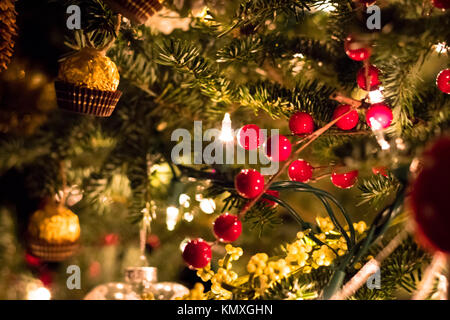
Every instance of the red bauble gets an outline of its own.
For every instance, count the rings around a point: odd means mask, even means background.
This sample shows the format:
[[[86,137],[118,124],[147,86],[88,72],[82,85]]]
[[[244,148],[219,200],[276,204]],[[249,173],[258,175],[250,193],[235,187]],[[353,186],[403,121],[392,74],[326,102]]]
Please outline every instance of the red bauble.
[[[386,167],[382,166],[378,167],[373,167],[372,170],[373,174],[380,174],[386,177],[389,175],[387,175],[387,171]]]
[[[392,111],[389,107],[382,103],[378,103],[376,104],[372,104],[367,111],[366,116],[366,120],[368,125],[372,128],[376,130],[383,129],[389,127],[393,119],[393,115]]]
[[[53,276],[51,272],[46,270],[43,270],[39,275],[39,279],[43,284],[45,287],[49,287],[52,285],[53,281]]]
[[[371,55],[371,48],[355,38],[356,37],[349,35],[345,40],[344,45],[345,51],[349,58],[356,61],[362,61],[368,59]]]
[[[235,187],[239,195],[247,199],[251,199],[256,197],[263,192],[264,186],[264,178],[257,170],[251,169],[243,169],[240,173],[236,175],[235,180]]]
[[[450,7],[450,0],[432,0],[433,5],[437,8],[442,9],[449,9]]]
[[[289,166],[288,173],[290,180],[300,182],[306,183],[307,182],[311,179],[313,171],[313,168],[307,161],[300,159],[292,162]]]
[[[190,267],[198,269],[203,268],[208,265],[211,260],[212,254],[210,245],[202,239],[196,239],[188,242],[188,243],[185,247],[182,255],[184,260]]]
[[[370,86],[370,90],[376,90],[378,87],[380,83],[379,78],[379,69],[374,66],[369,66],[368,74],[369,76]],[[365,66],[358,71],[357,76],[357,83],[360,88],[364,90],[367,90],[366,81]]]
[[[242,230],[242,224],[237,216],[226,213],[220,216],[215,220],[213,229],[215,235],[220,241],[225,242],[232,242],[238,239],[241,234]]]
[[[309,134],[313,133],[314,127],[314,122],[312,116],[305,112],[296,112],[290,117],[289,122],[289,127],[292,133],[296,135]]]
[[[344,130],[350,130],[352,129],[358,124],[359,118],[358,114],[356,110],[352,110],[351,112],[344,116],[336,122],[336,126],[341,129]],[[350,110],[351,106],[349,105],[339,105],[335,110],[333,114],[333,119],[335,119],[346,113]]]
[[[277,203],[273,201],[268,199],[262,198],[261,201],[265,203],[267,206],[272,207],[272,208],[277,206]],[[267,190],[265,194],[267,194],[278,198],[279,196],[279,192],[275,190]]]
[[[411,200],[413,215],[416,221],[419,237],[424,245],[434,250],[442,251],[448,254],[450,253],[450,217],[448,197],[450,188],[450,137],[443,137],[433,144],[433,146],[425,151],[423,155],[423,168],[412,185]]]
[[[333,172],[331,176],[331,180],[334,185],[340,188],[345,189],[353,187],[357,180],[358,174],[358,170],[348,171],[350,172],[341,173]]]
[[[268,139],[265,148],[266,154],[269,159],[273,161],[284,161],[288,159],[291,153],[291,144],[289,140],[285,136],[281,135],[275,135]]]
[[[238,135],[238,142],[240,146],[246,150],[252,150],[256,149],[264,142],[263,140],[264,138],[260,128],[256,125],[252,124],[250,124],[243,126],[239,131],[237,135]]]
[[[436,84],[439,89],[440,90],[445,93],[448,94],[450,94],[450,69],[443,69],[438,75],[436,80]]]

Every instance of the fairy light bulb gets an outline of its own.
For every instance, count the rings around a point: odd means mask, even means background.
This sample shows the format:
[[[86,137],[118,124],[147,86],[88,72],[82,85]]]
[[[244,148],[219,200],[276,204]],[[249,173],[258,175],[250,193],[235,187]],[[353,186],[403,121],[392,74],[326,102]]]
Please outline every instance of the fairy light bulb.
[[[177,223],[178,218],[179,214],[179,209],[173,206],[171,206],[166,209],[166,222],[167,228],[169,231],[173,231],[174,230]]]
[[[384,88],[380,86],[377,90],[373,90],[368,93],[369,96],[369,100],[371,104],[379,103],[384,101],[384,97],[382,93],[382,91]]]
[[[188,222],[190,222],[194,219],[194,215],[190,212],[185,212],[183,216],[183,219]]]
[[[382,150],[386,150],[390,149],[390,145],[386,140],[383,131],[383,129],[382,125],[379,121],[374,118],[370,118],[371,126],[373,132],[376,139]]]
[[[234,139],[233,131],[231,126],[232,124],[230,116],[230,114],[226,112],[224,118],[222,122],[222,126],[221,133],[219,137],[220,140],[225,143],[233,141]]]
[[[207,198],[209,199],[202,199],[200,202],[200,208],[203,212],[207,214],[211,214],[215,211],[216,207],[216,205],[213,199]]]
[[[179,204],[185,208],[189,208],[190,204],[190,197],[186,194],[181,194],[179,197]]]
[[[47,288],[43,287],[35,287],[27,292],[27,300],[50,300],[51,298],[51,294],[49,290]]]

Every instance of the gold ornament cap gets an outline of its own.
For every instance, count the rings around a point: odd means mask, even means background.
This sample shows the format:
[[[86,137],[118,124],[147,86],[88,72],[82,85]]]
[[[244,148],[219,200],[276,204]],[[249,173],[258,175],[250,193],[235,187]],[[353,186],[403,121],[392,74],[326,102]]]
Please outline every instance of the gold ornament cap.
[[[83,48],[78,52],[64,60],[60,65],[59,69],[58,80],[72,84],[77,86],[106,91],[114,91],[118,88],[120,77],[116,64],[108,57],[103,52],[93,48]]]

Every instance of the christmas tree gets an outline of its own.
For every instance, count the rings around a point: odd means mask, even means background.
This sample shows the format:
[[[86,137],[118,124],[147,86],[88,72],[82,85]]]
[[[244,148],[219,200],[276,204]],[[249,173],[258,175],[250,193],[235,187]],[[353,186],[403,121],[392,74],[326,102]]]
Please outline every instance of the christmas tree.
[[[447,299],[450,254],[448,195],[450,191],[450,134],[450,68],[448,56],[450,35],[450,3],[446,0],[164,0],[123,0],[5,1],[0,2],[0,230],[0,299],[8,299],[354,299]]]

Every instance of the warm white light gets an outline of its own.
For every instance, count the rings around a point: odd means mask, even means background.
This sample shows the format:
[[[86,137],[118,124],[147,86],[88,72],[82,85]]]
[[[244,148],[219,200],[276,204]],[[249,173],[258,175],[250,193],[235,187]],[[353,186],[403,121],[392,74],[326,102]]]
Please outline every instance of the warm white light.
[[[181,194],[179,198],[179,204],[184,207],[187,208],[190,206],[190,198],[189,196],[185,194]]]
[[[376,138],[376,139],[382,150],[386,150],[390,149],[390,145],[385,139],[385,138],[384,134],[382,130],[383,128],[381,123],[373,117],[369,118],[369,122],[370,120],[372,130]]]
[[[441,54],[441,53],[443,54],[448,52],[449,50],[449,48],[445,42],[441,42],[443,43],[439,43],[433,46],[433,47],[437,53]]]
[[[331,12],[336,10],[336,7],[332,4],[327,1],[316,8],[316,10],[321,11],[327,12]]]
[[[379,87],[379,89],[375,90],[369,92],[369,99],[371,104],[378,103],[384,101],[384,97],[382,93],[383,87]]]
[[[300,53],[296,53],[292,56],[295,58],[298,58],[303,59],[304,57],[304,55]]]
[[[203,212],[207,214],[211,214],[215,211],[216,207],[216,205],[213,199],[207,198],[209,199],[202,199],[200,202],[200,208]]]
[[[176,225],[178,219],[179,213],[179,209],[173,206],[171,206],[166,209],[166,222],[167,228],[169,231],[173,231]]]
[[[186,239],[183,240],[180,244],[179,248],[182,253],[190,240],[186,238]]]
[[[37,288],[30,290],[27,294],[27,300],[50,300],[51,298],[51,294],[49,290],[47,288],[43,287],[37,287]]]
[[[231,126],[232,122],[231,121],[230,114],[228,113],[226,113],[222,122],[222,126],[221,133],[219,137],[219,139],[223,142],[230,142],[234,140],[234,138],[233,131]]]
[[[194,215],[193,214],[189,212],[185,212],[183,216],[183,219],[188,222],[190,222],[194,219]]]

